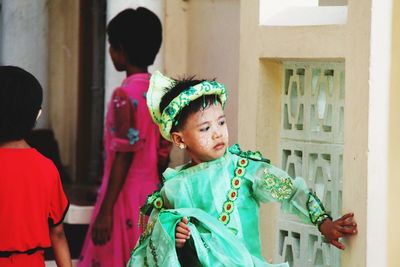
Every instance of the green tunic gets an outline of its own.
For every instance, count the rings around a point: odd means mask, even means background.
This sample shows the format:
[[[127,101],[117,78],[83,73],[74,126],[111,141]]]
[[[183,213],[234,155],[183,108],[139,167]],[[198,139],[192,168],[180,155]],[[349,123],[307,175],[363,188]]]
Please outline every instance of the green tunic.
[[[188,165],[175,169],[169,169],[164,173],[165,183],[158,197],[154,195],[150,202],[156,206],[151,215],[147,227],[132,254],[128,266],[180,266],[175,245],[175,226],[184,217],[189,218],[189,225],[191,232],[191,238],[185,246],[186,259],[191,254],[189,266],[284,266],[288,267],[288,263],[278,264],[271,264],[266,262],[261,255],[261,245],[259,231],[259,202],[279,201],[283,210],[296,215],[304,222],[318,224],[328,217],[320,201],[310,192],[303,179],[299,178],[293,179],[285,172],[271,165],[257,153],[241,151],[238,145],[233,145],[222,158],[192,166]]]

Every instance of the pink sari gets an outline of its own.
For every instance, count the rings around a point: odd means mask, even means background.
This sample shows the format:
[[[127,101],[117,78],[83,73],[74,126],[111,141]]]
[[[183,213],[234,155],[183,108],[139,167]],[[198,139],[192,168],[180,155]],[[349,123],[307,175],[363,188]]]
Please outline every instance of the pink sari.
[[[125,79],[120,87],[114,90],[112,97],[109,103],[105,123],[104,137],[105,155],[104,174],[97,201],[81,254],[78,267],[120,267],[125,266],[136,243],[141,233],[138,223],[139,219],[139,208],[145,203],[147,196],[157,189],[159,183],[157,163],[163,157],[168,157],[171,145],[161,138],[158,128],[152,120],[146,104],[146,93],[148,88],[150,75],[145,73],[131,75]],[[133,159],[124,184],[115,204],[113,212],[113,229],[110,241],[101,246],[94,246],[91,237],[92,225],[98,213],[107,188],[109,176],[116,151],[133,152]]]

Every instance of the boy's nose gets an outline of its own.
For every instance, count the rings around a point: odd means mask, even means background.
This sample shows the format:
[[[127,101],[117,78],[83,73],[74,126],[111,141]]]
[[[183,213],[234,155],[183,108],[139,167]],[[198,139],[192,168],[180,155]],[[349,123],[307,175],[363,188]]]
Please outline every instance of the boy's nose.
[[[216,131],[215,130],[212,137],[214,140],[220,138],[222,135],[220,132]]]

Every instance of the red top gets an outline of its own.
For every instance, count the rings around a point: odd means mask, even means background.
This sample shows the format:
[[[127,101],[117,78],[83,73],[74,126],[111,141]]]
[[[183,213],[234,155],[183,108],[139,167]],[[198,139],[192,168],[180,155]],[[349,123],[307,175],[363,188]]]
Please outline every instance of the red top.
[[[69,205],[68,201],[63,191],[58,172],[52,161],[46,158],[33,148],[21,149],[0,148],[0,252],[23,252],[50,247],[49,226],[60,224],[64,218]]]

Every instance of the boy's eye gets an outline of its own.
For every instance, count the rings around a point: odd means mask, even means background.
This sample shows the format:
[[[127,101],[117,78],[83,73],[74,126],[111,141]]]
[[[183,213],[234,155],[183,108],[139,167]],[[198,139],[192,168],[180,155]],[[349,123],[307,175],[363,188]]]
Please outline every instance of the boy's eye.
[[[210,127],[208,125],[207,127],[201,128],[200,129],[201,132],[205,132],[209,130]]]
[[[225,124],[225,120],[221,120],[219,123],[220,127],[221,126]]]

